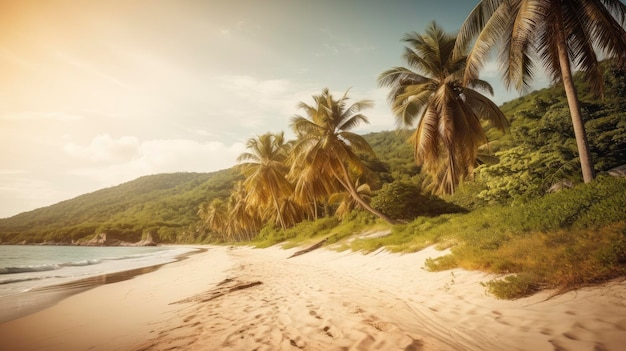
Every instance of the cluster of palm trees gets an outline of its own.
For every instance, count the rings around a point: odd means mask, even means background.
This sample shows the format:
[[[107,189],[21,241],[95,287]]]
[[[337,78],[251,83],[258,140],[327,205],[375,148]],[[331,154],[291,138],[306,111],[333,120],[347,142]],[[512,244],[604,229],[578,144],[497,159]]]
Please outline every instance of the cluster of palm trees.
[[[305,219],[316,219],[324,209],[335,208],[339,214],[345,214],[355,207],[359,206],[390,222],[394,221],[372,207],[363,197],[369,190],[367,170],[357,153],[374,154],[373,150],[364,138],[350,130],[362,123],[368,123],[367,117],[360,113],[362,109],[372,106],[372,101],[364,100],[349,104],[347,92],[341,98],[335,99],[328,89],[324,89],[321,94],[313,97],[314,103],[310,105],[302,102],[298,106],[305,114],[292,117],[290,124],[297,138],[288,142],[282,133],[267,133],[248,140],[246,147],[248,151],[238,157],[239,167],[246,180],[237,184],[228,201],[216,199],[200,208],[199,214],[207,226],[215,233],[220,233],[228,239],[245,240],[255,235],[263,224],[269,222],[285,229]]]
[[[409,33],[402,39],[408,44],[403,55],[408,67],[395,67],[384,72],[378,78],[379,85],[390,88],[389,99],[398,127],[416,128],[411,137],[416,162],[430,175],[433,191],[442,194],[453,193],[460,182],[471,177],[480,147],[487,142],[483,127],[486,122],[504,131],[508,125],[506,118],[494,103],[480,91],[493,94],[492,86],[479,78],[480,70],[490,58],[492,48],[496,47],[505,85],[523,92],[530,86],[536,66],[539,62],[555,83],[560,82],[564,85],[575,131],[584,182],[590,182],[595,175],[577,95],[572,76],[573,68],[583,72],[597,94],[602,96],[603,87],[599,58],[617,58],[621,64],[626,63],[626,6],[620,0],[481,0],[469,15],[457,35],[448,34],[433,21],[423,34]],[[335,100],[327,89],[314,98],[314,105],[302,103],[298,106],[306,113],[292,118],[291,125],[298,140],[286,142],[282,134],[265,134],[248,142],[248,152],[241,155],[239,160],[246,179],[238,185],[227,204],[217,200],[201,209],[206,223],[215,231],[229,231],[232,235],[250,237],[269,219],[284,229],[305,218],[316,218],[320,209],[332,198],[341,198],[347,208],[359,206],[388,221],[394,221],[371,207],[362,195],[368,192],[367,182],[363,182],[366,170],[356,152],[374,153],[364,139],[349,130],[368,119],[359,111],[372,105],[370,101],[361,101],[347,106],[347,95]]]

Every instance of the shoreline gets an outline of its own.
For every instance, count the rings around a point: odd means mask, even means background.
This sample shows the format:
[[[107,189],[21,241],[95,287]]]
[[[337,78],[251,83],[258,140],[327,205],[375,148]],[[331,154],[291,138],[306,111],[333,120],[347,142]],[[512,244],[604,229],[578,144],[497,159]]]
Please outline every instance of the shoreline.
[[[117,350],[127,350],[129,345],[148,338],[152,322],[161,320],[177,307],[169,304],[171,299],[184,298],[189,293],[200,292],[223,278],[222,274],[230,265],[223,248],[203,247],[204,251],[182,260],[163,265],[158,270],[129,279],[111,284],[100,285],[80,293],[69,296],[50,307],[23,317],[0,324],[0,345],[9,346],[11,350]],[[207,272],[206,268],[211,264],[214,268],[213,272]]]
[[[443,272],[428,272],[423,269],[424,259],[445,254],[431,247],[416,253],[402,255],[379,251],[366,255],[350,252],[336,252],[320,249],[288,259],[297,249],[234,247],[207,246],[207,251],[126,281],[105,285],[71,296],[52,307],[0,325],[0,345],[11,345],[13,350],[163,350],[176,349],[339,350],[343,349],[386,350],[552,350],[619,349],[626,340],[626,279],[552,296],[553,291],[544,291],[527,298],[515,300],[497,300],[487,295],[480,283],[492,279],[491,275],[457,269]]]
[[[84,278],[80,278],[62,283],[39,287],[34,288],[24,292],[4,296],[0,296],[0,305],[5,306],[0,313],[0,324],[11,321],[48,308],[73,295],[78,294],[102,285],[109,284],[131,279],[141,275],[153,272],[165,265],[174,263],[185,259],[192,255],[206,252],[207,248],[193,246],[194,250],[180,254],[174,257],[174,261],[162,263],[115,272],[100,274]]]

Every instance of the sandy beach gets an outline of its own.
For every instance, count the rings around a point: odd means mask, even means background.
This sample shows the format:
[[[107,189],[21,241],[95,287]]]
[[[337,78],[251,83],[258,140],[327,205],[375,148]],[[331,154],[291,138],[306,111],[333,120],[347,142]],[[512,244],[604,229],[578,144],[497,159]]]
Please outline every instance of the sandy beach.
[[[275,247],[267,249],[211,247],[207,251],[126,281],[103,285],[69,297],[48,308],[24,317],[0,324],[0,350],[362,350],[621,350],[626,342],[626,280],[620,280],[555,296],[553,291],[545,291],[528,298],[511,301],[498,300],[488,295],[480,283],[493,278],[485,273],[456,270],[434,273],[423,270],[424,259],[445,254],[432,248],[413,254],[399,255],[381,251],[367,255],[321,249],[291,258],[296,249],[285,250]]]

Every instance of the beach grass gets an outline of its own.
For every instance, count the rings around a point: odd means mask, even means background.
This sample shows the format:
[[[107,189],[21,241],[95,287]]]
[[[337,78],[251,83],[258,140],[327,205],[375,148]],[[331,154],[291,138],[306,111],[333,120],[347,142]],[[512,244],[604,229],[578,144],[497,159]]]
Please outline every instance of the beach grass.
[[[508,299],[526,296],[543,289],[556,289],[560,292],[626,275],[626,179],[600,177],[597,181],[515,205],[496,205],[479,208],[467,213],[442,215],[434,217],[419,217],[409,223],[391,226],[362,212],[342,221],[332,218],[302,223],[284,231],[277,229],[265,229],[254,244],[260,247],[266,247],[282,242],[285,248],[308,245],[327,238],[325,246],[337,250],[350,250],[368,253],[383,248],[392,252],[404,253],[415,252],[434,245],[439,249],[450,249],[450,254],[426,261],[426,268],[432,272],[458,268],[496,273],[502,277],[483,283],[495,297]],[[362,234],[386,230],[390,234],[372,237]]]
[[[394,227],[390,236],[380,238],[356,240],[352,249],[368,251],[383,247],[395,252],[414,252],[434,244],[440,249],[451,248],[451,254],[426,261],[426,268],[432,271],[440,271],[458,267],[501,274],[505,277],[484,283],[491,293],[500,298],[516,298],[529,295],[541,289],[557,289],[561,291],[601,282],[617,277],[626,275],[626,180],[602,176],[596,182],[579,186],[514,206],[501,205],[484,207],[465,214],[453,214],[430,218],[419,218],[408,224]]]

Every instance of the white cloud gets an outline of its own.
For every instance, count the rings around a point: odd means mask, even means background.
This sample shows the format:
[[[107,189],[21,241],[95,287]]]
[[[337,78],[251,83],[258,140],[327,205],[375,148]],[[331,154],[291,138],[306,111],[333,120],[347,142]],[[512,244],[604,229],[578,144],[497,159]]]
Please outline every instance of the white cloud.
[[[103,134],[95,137],[88,146],[83,146],[73,143],[67,143],[64,147],[64,151],[69,155],[76,158],[96,162],[118,162],[130,160],[138,155],[139,140],[135,137],[127,136],[123,136],[118,139],[113,138],[107,134]]]
[[[229,146],[215,141],[201,142],[185,139],[163,139],[143,141],[136,148],[136,156],[123,162],[74,169],[67,171],[67,174],[89,178],[102,186],[111,186],[149,174],[180,172],[207,172],[229,168],[235,165],[237,156],[245,150],[243,143],[235,143]]]
[[[310,99],[312,95],[320,93],[319,88],[308,85],[298,84],[286,79],[278,79],[264,80],[242,75],[223,75],[215,78],[214,94],[209,114],[219,114],[220,119],[216,120],[218,126],[224,124],[236,125],[238,129],[244,127],[255,133],[261,133],[265,132],[262,128],[273,131],[286,130],[291,116],[297,113],[297,106],[298,102]]]

